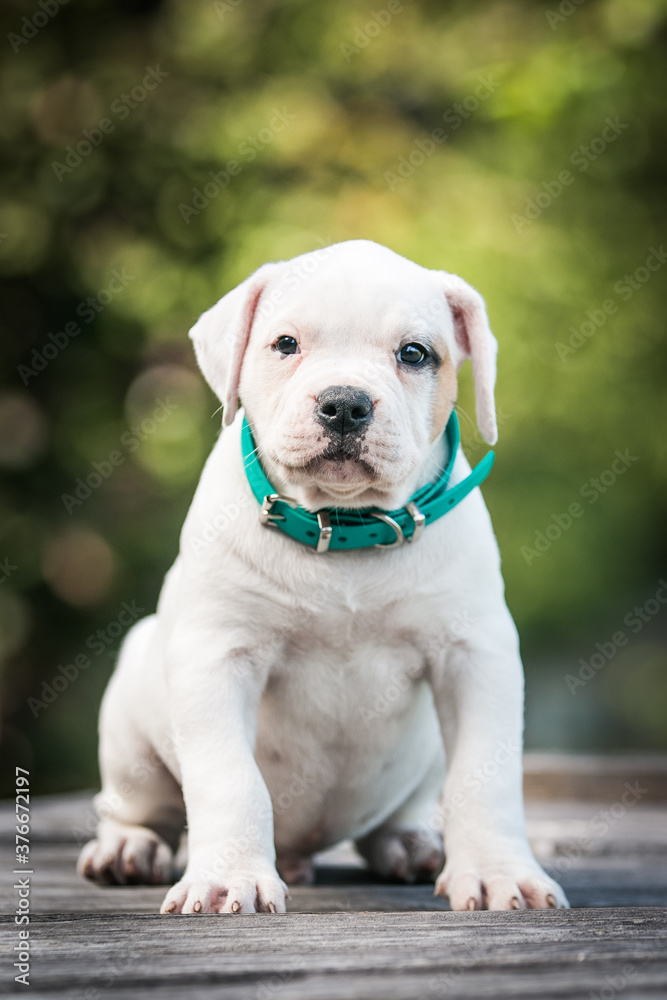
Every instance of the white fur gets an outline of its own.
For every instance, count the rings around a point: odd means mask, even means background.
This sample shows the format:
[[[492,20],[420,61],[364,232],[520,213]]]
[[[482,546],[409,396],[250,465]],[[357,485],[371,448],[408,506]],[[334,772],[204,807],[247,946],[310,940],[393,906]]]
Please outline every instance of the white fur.
[[[180,555],[166,578],[156,614],[138,624],[127,639],[101,711],[101,831],[81,856],[83,874],[104,881],[164,881],[187,812],[190,857],[183,877],[166,895],[163,912],[243,912],[284,910],[284,878],[308,878],[311,854],[350,836],[377,871],[405,878],[434,877],[442,864],[441,831],[448,860],[435,885],[456,909],[566,906],[562,891],[536,864],[525,837],[521,787],[523,678],[516,631],[505,603],[497,546],[480,490],[476,490],[413,545],[322,554],[262,525],[242,466],[239,393],[272,484],[312,510],[325,506],[398,508],[446,459],[441,432],[455,402],[455,378],[439,379],[436,370],[406,371],[395,360],[401,343],[428,341],[454,373],[468,356],[473,360],[480,428],[487,440],[495,441],[495,347],[481,297],[457,276],[426,270],[373,243],[356,241],[262,268],[205,314],[191,331],[203,373],[225,404],[225,428],[206,463],[181,535]],[[315,396],[329,385],[355,385],[369,392],[375,403],[373,420],[363,440],[362,459],[319,462],[323,432],[315,417]],[[299,339],[301,354],[283,357],[271,345],[282,334]],[[465,478],[470,467],[459,452],[452,482]]]

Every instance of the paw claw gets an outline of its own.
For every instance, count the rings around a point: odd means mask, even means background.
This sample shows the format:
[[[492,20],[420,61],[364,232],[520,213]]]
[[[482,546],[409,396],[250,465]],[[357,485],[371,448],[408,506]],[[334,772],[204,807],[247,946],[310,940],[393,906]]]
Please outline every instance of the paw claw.
[[[453,910],[485,909],[492,910],[514,910],[568,907],[568,903],[560,887],[541,869],[530,855],[519,854],[497,857],[491,861],[485,859],[475,864],[475,859],[465,855],[457,865],[457,859],[450,856],[446,867],[437,880],[436,891],[448,897]]]
[[[83,877],[102,884],[120,884],[137,883],[152,884],[170,882],[174,855],[168,845],[151,829],[104,819],[100,824],[97,838],[84,846],[79,859],[78,870]]]
[[[283,885],[269,863],[263,861],[261,865],[240,870],[219,871],[214,876],[207,870],[213,866],[211,862],[192,865],[185,873],[180,881],[169,890],[161,908],[162,913],[180,913],[209,914],[226,913],[239,914],[259,912],[277,913],[285,911]]]

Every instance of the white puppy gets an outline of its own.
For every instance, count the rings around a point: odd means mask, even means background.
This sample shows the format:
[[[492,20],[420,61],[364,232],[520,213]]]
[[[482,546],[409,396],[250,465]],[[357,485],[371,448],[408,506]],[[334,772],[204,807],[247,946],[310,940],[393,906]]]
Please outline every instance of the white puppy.
[[[435,877],[447,856],[435,888],[455,909],[567,907],[562,891],[535,862],[526,839],[522,800],[523,676],[515,627],[506,606],[498,552],[486,507],[459,447],[452,414],[457,392],[456,372],[471,357],[480,430],[488,443],[497,440],[493,395],[496,346],[481,297],[461,279],[446,272],[427,270],[370,241],[351,241],[282,263],[265,265],[203,315],[191,332],[201,369],[224,405],[224,428],[204,469],[181,536],[180,555],[166,578],[156,614],[138,623],[127,637],[102,707],[99,838],[84,847],[79,870],[93,880],[122,883],[170,881],[174,851],[187,817],[189,860],[182,879],[167,892],[162,912],[277,912],[285,909],[285,883],[309,878],[312,854],[350,836],[376,872],[409,880]],[[441,505],[464,484],[445,514]]]

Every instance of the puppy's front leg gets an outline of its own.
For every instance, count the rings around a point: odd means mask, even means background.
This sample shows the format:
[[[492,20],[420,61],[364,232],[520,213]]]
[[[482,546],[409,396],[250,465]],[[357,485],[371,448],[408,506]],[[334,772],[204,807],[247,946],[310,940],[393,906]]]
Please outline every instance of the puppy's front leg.
[[[258,656],[249,649],[225,645],[215,634],[190,632],[172,640],[168,660],[171,711],[188,823],[188,864],[182,879],[169,891],[162,906],[161,913],[216,913],[285,912],[285,888],[276,871],[271,798],[253,755],[256,732],[258,707],[268,668],[266,656]]]
[[[568,903],[560,887],[543,871],[534,858],[526,837],[522,788],[523,673],[515,627],[507,611],[477,622],[475,633],[449,650],[432,665],[432,684],[447,754],[447,772],[443,803],[444,835],[446,864],[436,883],[436,892],[449,898],[453,909],[503,909],[568,907]]]

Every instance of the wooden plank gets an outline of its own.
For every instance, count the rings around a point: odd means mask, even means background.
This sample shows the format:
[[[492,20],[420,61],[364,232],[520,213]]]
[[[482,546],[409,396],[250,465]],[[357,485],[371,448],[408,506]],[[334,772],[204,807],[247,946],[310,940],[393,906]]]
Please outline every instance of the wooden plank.
[[[33,945],[30,997],[84,997],[86,989],[96,989],[108,1000],[150,997],[226,998],[230,1000],[279,996],[282,1000],[363,998],[448,997],[586,997],[609,988],[609,978],[619,986],[608,997],[622,992],[624,999],[664,996],[667,989],[667,911],[663,908],[483,913],[288,914],[284,915],[168,917],[133,915],[36,917],[31,926]],[[0,930],[6,956],[16,933],[11,918],[3,918]]]
[[[660,905],[667,901],[667,808],[637,805],[617,814],[601,804],[544,802],[528,806],[528,827],[534,847],[545,866],[561,882],[574,906]],[[32,901],[35,912],[99,912],[110,911],[156,913],[165,891],[160,887],[133,887],[99,888],[78,877],[75,870],[79,847],[71,832],[81,828],[81,818],[90,814],[90,800],[85,796],[74,796],[34,803],[32,857],[35,872]],[[433,896],[430,886],[404,886],[379,883],[367,872],[349,841],[318,856],[317,892],[305,887],[293,887],[290,907],[294,910],[442,910],[446,904]],[[10,881],[0,874],[0,908],[10,908],[14,902]],[[5,820],[14,813],[3,806]],[[54,838],[46,841],[47,832]]]
[[[583,800],[528,800],[526,810],[529,836],[536,851],[543,855],[563,853],[566,847],[588,838],[591,842],[585,853],[620,853],[637,852],[667,855],[667,803],[637,801],[628,796],[625,803],[620,796],[610,802],[589,797]],[[93,810],[91,793],[79,793],[72,795],[34,798],[31,810],[32,818],[31,839],[33,843],[74,843],[81,846],[94,835],[97,821]],[[14,803],[0,803],[0,842],[14,842]],[[353,864],[355,856],[348,841],[338,853],[347,865]]]
[[[97,820],[92,805],[93,791],[84,791],[70,794],[32,797],[30,804],[31,824],[31,842],[74,842],[82,845],[94,835]],[[15,828],[15,802],[11,801],[0,802],[0,842],[7,841],[14,842]]]
[[[613,803],[620,799],[628,782],[633,787],[638,784],[642,790],[640,799],[644,803],[667,803],[667,754],[630,753],[597,755],[585,755],[533,752],[524,755],[524,792],[528,800],[551,799],[564,799]]]
[[[31,998],[71,1000],[143,1000],[150,997],[196,1000],[293,1000],[474,998],[602,1000],[666,997],[667,989],[667,806],[657,800],[625,802],[616,794],[604,801],[533,800],[528,806],[529,831],[549,870],[562,882],[574,906],[590,908],[565,911],[453,914],[429,885],[406,886],[382,883],[370,876],[348,842],[320,856],[315,886],[293,888],[287,915],[161,917],[156,913],[164,887],[96,887],[77,877],[74,867],[80,843],[87,838],[95,823],[88,794],[34,800],[32,839]],[[12,916],[17,900],[8,865],[2,876],[0,932],[3,947],[2,983],[14,989],[10,954],[18,939]],[[12,803],[0,807],[0,840],[14,839]]]
[[[55,844],[36,847],[34,854],[34,874],[31,880],[31,904],[33,913],[157,913],[165,892],[165,887],[99,887],[79,878],[75,870],[77,850],[74,845]],[[667,867],[662,860],[631,857],[582,858],[572,862],[567,859],[541,859],[548,871],[561,882],[573,907],[667,905]],[[375,911],[442,911],[448,908],[446,901],[433,895],[433,885],[401,885],[379,881],[363,869],[330,864],[317,867],[315,886],[291,887],[288,908],[292,912]],[[16,903],[11,877],[3,876],[0,898],[0,912],[12,912]]]
[[[528,801],[526,805],[527,831],[534,851],[544,857],[601,856],[639,854],[667,860],[667,804],[638,802],[629,796],[624,801],[620,798],[611,803],[589,799],[582,801],[563,800],[547,801]]]
[[[549,800],[578,801],[583,808],[588,803],[620,803],[626,790],[626,782],[639,789],[638,805],[644,807],[667,803],[667,754],[582,755],[533,752],[524,755],[524,788],[529,805],[546,804]],[[94,833],[96,819],[91,803],[92,791],[59,796],[43,796],[34,800],[34,838],[52,841],[60,840],[84,842]],[[13,803],[0,803],[0,841],[13,838]]]

